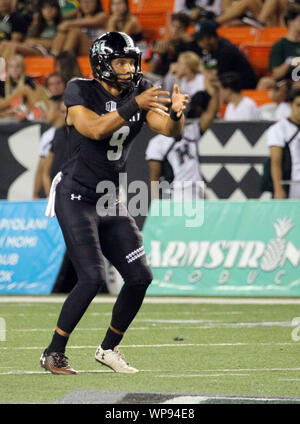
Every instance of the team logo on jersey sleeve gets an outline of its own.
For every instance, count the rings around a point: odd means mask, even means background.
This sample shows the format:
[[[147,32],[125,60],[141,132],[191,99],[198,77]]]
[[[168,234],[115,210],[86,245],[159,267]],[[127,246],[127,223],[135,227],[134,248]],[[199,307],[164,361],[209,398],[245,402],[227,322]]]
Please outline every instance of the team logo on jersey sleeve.
[[[106,102],[105,109],[107,112],[111,112],[116,110],[117,108],[117,103],[113,101],[108,101],[110,102]]]

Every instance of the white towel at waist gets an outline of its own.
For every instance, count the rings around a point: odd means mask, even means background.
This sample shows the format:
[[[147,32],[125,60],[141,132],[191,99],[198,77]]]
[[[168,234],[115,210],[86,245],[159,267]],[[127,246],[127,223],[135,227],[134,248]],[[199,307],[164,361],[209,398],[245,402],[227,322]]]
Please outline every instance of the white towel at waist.
[[[46,216],[50,217],[54,217],[56,216],[55,211],[55,204],[56,188],[58,184],[61,180],[63,176],[63,173],[60,171],[54,178],[52,182],[49,197],[47,207],[45,213]]]

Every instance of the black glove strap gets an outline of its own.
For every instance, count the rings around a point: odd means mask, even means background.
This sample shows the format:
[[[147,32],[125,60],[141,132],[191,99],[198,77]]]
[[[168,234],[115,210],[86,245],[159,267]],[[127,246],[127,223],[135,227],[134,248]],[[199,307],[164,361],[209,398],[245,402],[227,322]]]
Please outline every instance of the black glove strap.
[[[179,117],[177,117],[177,113],[175,112],[171,109],[170,116],[171,119],[175,121],[179,121],[181,119],[182,115],[182,112]]]
[[[130,101],[123,105],[118,108],[117,110],[119,114],[125,121],[129,121],[135,114],[139,112],[140,109],[139,106],[136,101],[135,98],[134,98],[130,100]]]

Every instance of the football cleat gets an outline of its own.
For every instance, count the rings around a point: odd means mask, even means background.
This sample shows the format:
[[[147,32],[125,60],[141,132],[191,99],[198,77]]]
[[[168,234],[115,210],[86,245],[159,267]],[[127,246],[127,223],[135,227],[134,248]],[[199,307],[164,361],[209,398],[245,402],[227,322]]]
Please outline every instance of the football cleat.
[[[69,364],[67,360],[69,359],[61,352],[56,352],[46,353],[46,349],[41,356],[40,361],[40,363],[41,367],[48,371],[49,371],[53,374],[61,374],[65,375],[72,374],[77,374],[77,373]]]
[[[111,349],[105,350],[102,349],[101,345],[96,349],[95,357],[96,361],[112,369],[113,371],[121,373],[136,373],[140,371],[131,366],[127,363],[124,356],[117,345],[112,351]]]

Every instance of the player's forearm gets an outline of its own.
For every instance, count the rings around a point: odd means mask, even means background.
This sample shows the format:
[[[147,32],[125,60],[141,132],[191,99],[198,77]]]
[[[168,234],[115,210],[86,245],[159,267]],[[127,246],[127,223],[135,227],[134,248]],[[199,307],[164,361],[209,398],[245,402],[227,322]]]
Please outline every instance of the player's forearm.
[[[177,137],[181,135],[183,131],[184,125],[184,115],[182,114],[179,120],[176,120],[172,119],[171,115],[168,116],[166,120],[166,126],[165,131],[166,129],[166,135],[170,137]]]
[[[281,183],[282,179],[282,169],[281,165],[278,161],[274,160],[271,159],[271,174],[273,182],[274,190],[276,191],[281,189],[282,187]]]
[[[99,140],[103,139],[110,135],[114,132],[119,129],[124,125],[126,121],[119,115],[118,111],[114,111],[101,116],[93,120],[87,121],[89,122],[84,123],[84,127],[78,128],[79,132],[88,137],[92,139]]]

